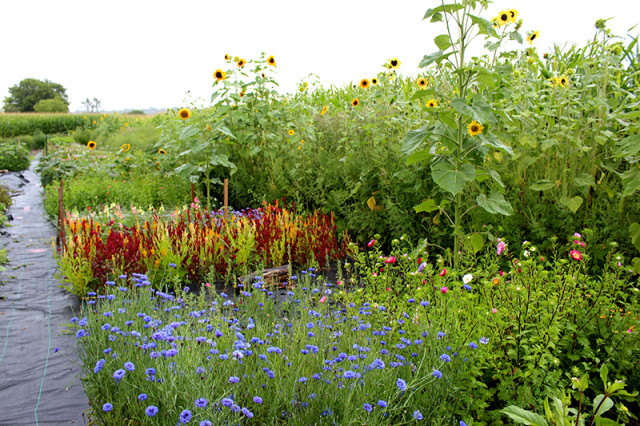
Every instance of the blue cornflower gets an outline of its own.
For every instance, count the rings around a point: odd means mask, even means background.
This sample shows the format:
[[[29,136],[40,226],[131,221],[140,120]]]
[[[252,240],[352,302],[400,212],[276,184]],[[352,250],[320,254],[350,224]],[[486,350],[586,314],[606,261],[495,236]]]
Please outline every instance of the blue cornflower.
[[[254,414],[248,409],[245,407],[244,406],[241,410],[242,414],[249,418],[253,418]]]
[[[128,291],[127,290],[127,288],[123,287],[119,287],[119,291],[124,292]]]
[[[442,374],[439,370],[434,370],[432,374],[434,377],[438,378],[442,378],[443,375]]]
[[[231,376],[230,378],[229,376],[229,383],[237,383],[241,380],[239,378],[235,376]]]
[[[159,411],[157,406],[151,405],[145,409],[145,413],[148,417],[152,417],[156,415],[158,412]]]
[[[207,420],[203,420],[205,421],[200,422],[199,426],[212,426],[212,425],[211,421]]]
[[[192,418],[192,414],[190,410],[185,409],[185,410],[182,411],[180,415],[180,422],[184,424],[188,423],[191,419]]]
[[[145,374],[151,376],[155,375],[156,371],[155,368],[150,367],[145,370]]]
[[[135,369],[135,365],[131,362],[126,362],[124,365],[125,369],[129,371],[134,371]]]
[[[478,348],[477,344],[474,342],[470,342],[469,345],[470,348],[474,349]]]
[[[208,402],[205,398],[200,398],[195,400],[195,406],[201,408],[203,408],[207,406]]]
[[[343,373],[343,377],[346,379],[353,379],[357,377],[356,373],[350,370],[348,370]]]
[[[144,393],[142,393],[138,395],[137,399],[140,401],[144,401],[148,399],[148,395]]]
[[[437,339],[440,339],[445,336],[445,332],[439,331],[437,333]]]
[[[253,399],[254,403],[258,404],[262,404],[263,403],[263,399],[261,397],[257,396],[256,395]]]
[[[399,378],[398,377],[396,384],[398,388],[402,391],[405,391],[407,387],[407,385],[406,383],[403,379]]]
[[[121,369],[119,369],[114,372],[113,377],[115,380],[119,382],[124,377],[126,373],[125,370]]]
[[[306,326],[310,329],[314,327],[314,323],[312,322],[308,322]]]
[[[76,338],[80,338],[86,335],[86,333],[84,329],[80,329],[76,334]]]
[[[371,412],[373,410],[373,406],[370,404],[368,403],[366,403],[363,405],[363,409],[368,412]]]
[[[105,363],[105,359],[99,359],[101,360],[97,361],[94,369],[94,373],[96,374],[100,371],[101,371]]]
[[[420,305],[424,307],[429,306],[430,304],[428,301],[424,301],[424,300],[420,302]]]
[[[102,409],[104,410],[102,411],[108,412],[112,410],[113,409],[113,405],[112,404],[107,402],[108,403],[103,404]]]
[[[235,413],[240,412],[241,410],[240,406],[234,403],[234,404],[231,405],[230,410]]]
[[[377,405],[383,408],[386,408],[388,404],[387,403],[387,402],[383,400],[379,400],[377,403]]]
[[[229,398],[224,398],[221,400],[221,404],[226,407],[231,407],[232,404],[233,406],[233,400]]]
[[[444,354],[440,356],[440,359],[445,362],[450,362],[451,360],[450,356],[448,354]]]
[[[472,287],[470,285],[466,284],[464,284],[463,287],[466,290],[471,291],[472,289]]]
[[[482,344],[487,345],[489,341],[489,339],[485,337],[483,337],[479,339],[479,342]]]
[[[299,380],[300,383],[304,383],[309,379],[306,377],[301,377]]]
[[[423,418],[423,417],[422,413],[418,410],[415,410],[413,414],[413,418],[417,420],[422,420]]]

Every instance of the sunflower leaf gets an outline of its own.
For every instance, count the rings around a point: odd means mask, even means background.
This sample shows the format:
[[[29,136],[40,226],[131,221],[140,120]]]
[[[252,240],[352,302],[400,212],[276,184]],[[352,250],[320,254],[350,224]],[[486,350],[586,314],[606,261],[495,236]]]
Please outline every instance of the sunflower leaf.
[[[422,150],[414,152],[407,158],[407,165],[411,165],[420,162],[428,162],[433,158],[433,154],[429,153],[429,149],[422,149]]]
[[[459,98],[455,98],[451,101],[451,105],[458,113],[469,116],[472,116],[474,113],[473,109],[469,106],[464,98],[458,97]]]
[[[422,143],[429,134],[428,130],[428,126],[424,126],[419,129],[415,130],[410,130],[405,137],[403,141],[402,152],[409,155],[415,151]]]
[[[195,125],[190,125],[183,130],[179,137],[179,140],[185,140],[190,138],[194,136],[199,133],[200,133],[200,129]]]
[[[623,199],[634,194],[636,191],[640,191],[640,168],[636,167],[625,172],[621,175],[621,179],[623,184],[623,191],[620,197]]]
[[[480,134],[476,136],[481,140],[483,144],[498,149],[507,153],[513,156],[514,152],[510,146],[506,145],[499,139],[494,135],[489,133],[486,135]]]
[[[414,93],[410,99],[410,100],[421,99],[419,98],[430,97],[436,95],[436,91],[434,89],[430,88],[425,88],[427,89],[418,90]]]
[[[556,184],[547,179],[542,179],[531,185],[530,185],[529,189],[536,191],[545,191],[556,187]]]
[[[580,196],[576,196],[572,198],[564,197],[562,197],[558,200],[560,204],[564,205],[565,206],[575,214],[583,202],[583,200]]]
[[[634,155],[640,151],[640,135],[632,135],[625,138],[618,142],[616,147],[617,151],[615,157],[619,158],[626,157]]]
[[[438,210],[438,207],[433,199],[427,199],[420,204],[414,207],[415,213],[424,212],[430,213],[436,210]]]
[[[511,205],[504,197],[500,192],[496,191],[491,191],[488,198],[485,194],[481,194],[476,197],[476,201],[478,205],[488,212],[492,214],[501,214],[507,216],[513,215],[513,209]]]
[[[509,34],[510,39],[514,40],[521,44],[523,43],[523,38],[521,34],[517,31],[514,31]]]
[[[497,34],[494,28],[492,23],[484,18],[472,15],[468,15],[471,19],[473,24],[478,25],[478,34],[482,34],[490,36],[494,36]]]
[[[444,161],[438,163],[431,166],[431,168],[433,181],[440,187],[453,195],[456,195],[462,191],[466,183],[475,180],[475,170],[474,166],[468,163],[462,165],[461,170],[454,169],[453,165]]]
[[[442,5],[435,8],[431,8],[427,10],[423,18],[423,20],[433,17],[433,16],[442,12],[451,13],[464,8],[464,6],[460,4],[445,4],[447,5]]]
[[[449,35],[445,34],[441,34],[434,38],[434,41],[436,45],[439,49],[443,51],[449,48],[452,44]]]
[[[446,58],[452,54],[457,53],[457,51],[447,52],[445,54],[443,50],[439,50],[439,51],[431,54],[425,55],[421,61],[419,65],[420,68],[424,68],[428,66],[434,62],[439,63]]]
[[[632,244],[636,247],[636,249],[640,251],[640,224],[634,222],[634,223],[631,224],[629,228],[629,232],[631,239]]]

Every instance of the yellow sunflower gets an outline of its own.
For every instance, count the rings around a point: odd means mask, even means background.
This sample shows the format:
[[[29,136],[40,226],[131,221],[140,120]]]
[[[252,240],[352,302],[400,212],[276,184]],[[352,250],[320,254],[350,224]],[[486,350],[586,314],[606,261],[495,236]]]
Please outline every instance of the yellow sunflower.
[[[531,32],[527,37],[527,40],[531,45],[535,39],[539,37],[539,31],[533,31],[535,32]]]
[[[158,150],[158,153],[163,155],[167,153],[166,152],[165,150],[161,148],[161,149]]]
[[[220,69],[217,69],[213,74],[214,77],[219,81],[225,80],[226,77],[226,73]]]
[[[474,120],[472,122],[468,124],[467,129],[468,127],[468,131],[471,136],[475,136],[481,134],[484,128],[485,127],[480,124]]]
[[[289,135],[292,136],[296,133],[295,132],[293,129],[289,129],[288,132]]]
[[[323,109],[322,109],[320,114],[323,115],[327,112],[329,108],[328,106],[324,106]]]
[[[356,97],[351,103],[353,107],[355,107],[359,105],[360,103],[358,99]]]
[[[417,85],[421,88],[425,88],[427,85],[427,81],[426,79],[421,77],[417,81]]]
[[[226,61],[230,60],[230,56],[229,54],[225,54],[224,58],[225,58]]]
[[[94,120],[93,119],[92,124],[96,125],[94,124],[97,124],[97,122],[98,121]]]
[[[434,99],[429,99],[426,103],[427,107],[430,108],[437,108],[438,104],[438,101]]]
[[[557,78],[557,83],[562,86],[568,86],[569,84],[569,78],[566,76],[564,75]]]
[[[388,64],[388,68],[398,69],[401,64],[401,62],[397,59],[399,58],[393,58],[389,60]]]
[[[131,147],[131,145],[129,144],[123,144],[121,148],[122,151],[125,152],[129,151]]]
[[[276,62],[274,56],[269,56],[267,59],[267,64],[271,66],[276,66]]]
[[[237,66],[241,68],[242,67],[246,64],[246,63],[245,59],[239,59],[237,62]]]
[[[491,23],[492,23],[494,28],[496,28],[500,26],[499,19],[499,17],[494,17],[491,19]]]
[[[89,142],[88,140],[87,147],[91,150],[92,150],[96,148],[97,144],[95,141],[90,140]]]
[[[377,85],[378,83],[378,79],[374,77],[374,78],[371,79],[371,84],[373,85]]]
[[[124,127],[128,127],[129,126],[128,123],[125,122],[124,125]]]
[[[511,9],[506,12],[509,14],[509,22],[511,23],[515,23],[517,19],[518,13],[518,11],[514,9]]]
[[[362,79],[360,82],[360,87],[364,89],[367,89],[370,85],[370,81],[367,79]]]
[[[511,18],[509,11],[501,11],[497,17],[497,21],[499,26],[503,26],[508,24],[510,22]]]
[[[190,110],[186,108],[181,108],[178,113],[179,117],[186,120],[186,119],[190,118],[191,114]]]

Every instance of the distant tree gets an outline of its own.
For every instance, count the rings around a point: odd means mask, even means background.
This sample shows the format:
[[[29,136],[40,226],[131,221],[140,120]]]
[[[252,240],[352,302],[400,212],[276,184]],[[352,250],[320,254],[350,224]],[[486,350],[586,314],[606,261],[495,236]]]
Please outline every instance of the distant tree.
[[[145,114],[143,110],[138,109],[134,109],[130,111],[129,114],[136,115],[143,115]]]
[[[62,85],[46,80],[42,81],[37,79],[28,78],[22,80],[20,83],[9,88],[10,96],[4,99],[4,110],[8,112],[12,111],[21,112],[30,112],[35,111],[34,106],[42,100],[53,99],[58,98],[67,104],[67,109],[69,104],[65,89]]]
[[[100,110],[101,102],[100,100],[94,97],[92,101],[88,98],[84,101],[81,103],[86,106],[85,107],[87,112],[97,112]]]
[[[45,99],[38,102],[34,107],[34,112],[68,112],[68,103],[64,101],[61,97],[56,97],[52,99]]]

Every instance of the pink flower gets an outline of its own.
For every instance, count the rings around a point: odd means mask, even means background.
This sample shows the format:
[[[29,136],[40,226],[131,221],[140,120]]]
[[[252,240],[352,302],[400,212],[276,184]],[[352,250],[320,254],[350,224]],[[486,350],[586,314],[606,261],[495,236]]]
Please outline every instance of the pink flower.
[[[209,283],[205,283],[205,287],[211,287],[211,284]]]
[[[583,241],[575,240],[574,243],[575,244],[579,245],[584,248],[586,247],[586,245]]]
[[[326,295],[325,297],[324,295],[319,301],[319,303],[324,303],[327,299]]]
[[[504,276],[504,272],[503,271],[499,271],[499,275],[502,276]]]
[[[444,268],[440,271],[439,276],[441,276],[442,277],[446,275],[446,272],[447,274],[446,268]]]
[[[443,287],[440,289],[443,294],[447,293],[448,292],[448,288],[447,287]]]
[[[492,313],[495,313],[493,314],[497,313],[497,309],[495,308],[493,308],[492,311]]]
[[[337,284],[339,286],[343,284],[341,280],[340,282],[338,279]]]
[[[373,275],[374,277],[379,275],[376,273],[372,273],[372,277]]]
[[[576,250],[571,250],[570,252],[570,256],[575,260],[579,261],[582,259],[582,255],[580,251]]]
[[[376,241],[377,240],[373,239],[366,245],[370,248],[375,244]]]
[[[385,260],[385,263],[390,264],[392,264],[396,262],[396,258],[393,256],[391,256]]]
[[[498,239],[497,250],[497,254],[500,255],[503,253],[506,248],[506,244],[503,241],[499,240]]]
[[[632,333],[632,329],[630,327],[627,331],[627,333],[631,334]]]
[[[574,237],[579,239],[582,238],[581,234],[580,234],[576,232],[577,233],[574,233],[573,237],[574,235]]]

